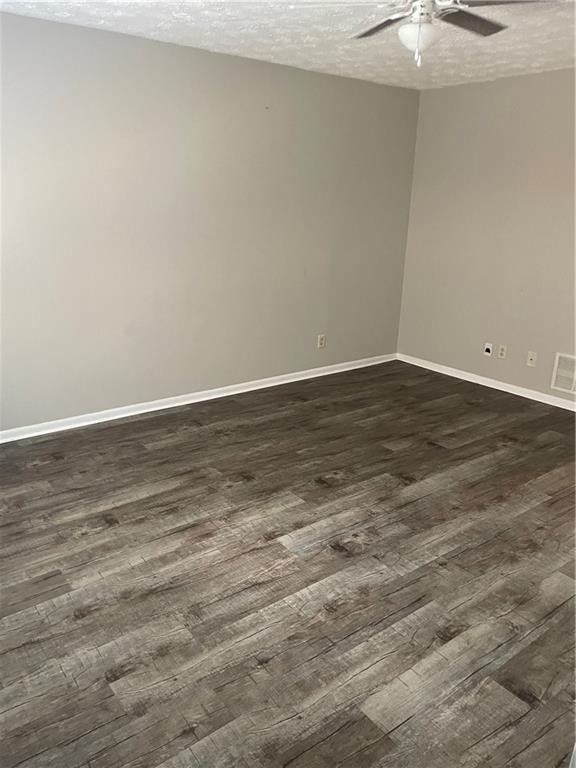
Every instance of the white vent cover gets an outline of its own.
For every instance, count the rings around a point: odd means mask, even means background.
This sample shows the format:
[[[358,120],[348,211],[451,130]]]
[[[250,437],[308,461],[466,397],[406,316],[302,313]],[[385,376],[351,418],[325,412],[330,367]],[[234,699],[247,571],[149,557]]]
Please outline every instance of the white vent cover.
[[[576,357],[574,356],[557,352],[552,377],[551,388],[560,391],[570,393],[576,392]]]

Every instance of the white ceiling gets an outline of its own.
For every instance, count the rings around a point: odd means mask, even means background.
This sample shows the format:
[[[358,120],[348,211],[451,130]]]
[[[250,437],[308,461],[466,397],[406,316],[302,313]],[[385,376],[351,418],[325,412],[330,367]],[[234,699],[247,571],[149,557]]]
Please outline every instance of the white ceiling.
[[[366,40],[353,40],[352,36],[378,22],[392,9],[403,3],[336,0],[326,2],[315,0],[168,0],[44,0],[34,2],[2,0],[1,6],[4,11],[62,22],[99,28],[204,49],[290,65],[306,69],[412,88],[428,88],[570,67],[574,66],[574,0],[548,0],[535,4],[476,9],[476,13],[509,25],[508,29],[490,38],[483,38],[442,23],[442,38],[424,55],[422,69],[416,68],[408,51],[401,46],[394,28]]]

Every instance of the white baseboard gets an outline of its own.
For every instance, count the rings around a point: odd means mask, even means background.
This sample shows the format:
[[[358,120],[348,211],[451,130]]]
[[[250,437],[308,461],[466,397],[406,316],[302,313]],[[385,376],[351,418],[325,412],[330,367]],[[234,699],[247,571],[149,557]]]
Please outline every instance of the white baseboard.
[[[5,443],[119,419],[154,411],[167,409],[207,400],[225,397],[260,389],[333,374],[388,362],[396,359],[396,354],[388,354],[296,372],[228,386],[116,408],[32,425],[4,430],[0,434],[0,443]]]
[[[557,407],[576,412],[576,402],[556,396],[510,384],[504,382],[446,366],[401,353],[395,355],[398,360],[456,378],[488,387]]]
[[[230,396],[242,393],[380,364],[394,360],[398,360],[456,378],[485,386],[572,411],[576,411],[576,403],[563,398],[520,387],[401,353],[379,356],[321,367],[228,386],[111,409],[27,426],[4,430],[0,435],[0,443],[5,443],[124,418],[145,413],[172,408],[203,401]]]

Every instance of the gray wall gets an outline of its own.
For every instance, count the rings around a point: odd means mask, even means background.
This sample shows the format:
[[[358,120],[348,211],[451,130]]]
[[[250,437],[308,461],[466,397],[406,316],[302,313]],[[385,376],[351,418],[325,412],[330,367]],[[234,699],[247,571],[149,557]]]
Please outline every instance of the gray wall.
[[[418,132],[399,341],[400,352],[528,388],[562,396],[549,388],[555,351],[574,352],[574,72],[559,71],[425,92],[420,97]],[[483,342],[508,345],[508,357],[504,360],[482,356]],[[537,351],[537,368],[526,367],[527,351]]]
[[[2,318],[2,405],[4,429],[396,351],[417,112],[418,93],[178,47],[100,31],[5,15],[2,24],[3,193]],[[327,333],[328,348],[317,351],[316,334]]]
[[[564,71],[432,91],[418,93],[60,24],[2,15],[2,312],[1,383],[2,427],[16,427],[396,351],[548,393],[554,352],[574,349],[574,73]],[[481,355],[484,341],[509,345],[506,361]],[[539,353],[537,368],[524,365],[528,349]],[[316,334],[328,334],[327,349],[316,349]],[[411,205],[410,196],[417,121],[418,133]]]

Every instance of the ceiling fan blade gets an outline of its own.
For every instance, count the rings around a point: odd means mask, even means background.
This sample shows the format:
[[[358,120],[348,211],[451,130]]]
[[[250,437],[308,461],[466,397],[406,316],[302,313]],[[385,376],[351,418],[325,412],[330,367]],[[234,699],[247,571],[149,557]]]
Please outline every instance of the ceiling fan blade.
[[[471,32],[483,36],[489,36],[508,28],[504,25],[481,17],[463,10],[457,10],[438,17],[443,21]]]
[[[546,0],[463,0],[465,6],[473,8],[474,7],[485,7],[507,5],[516,5],[532,3],[539,3],[546,2]]]
[[[361,39],[373,36],[403,19],[411,15],[412,9],[399,13],[393,15],[371,28],[355,36],[355,39]]]

